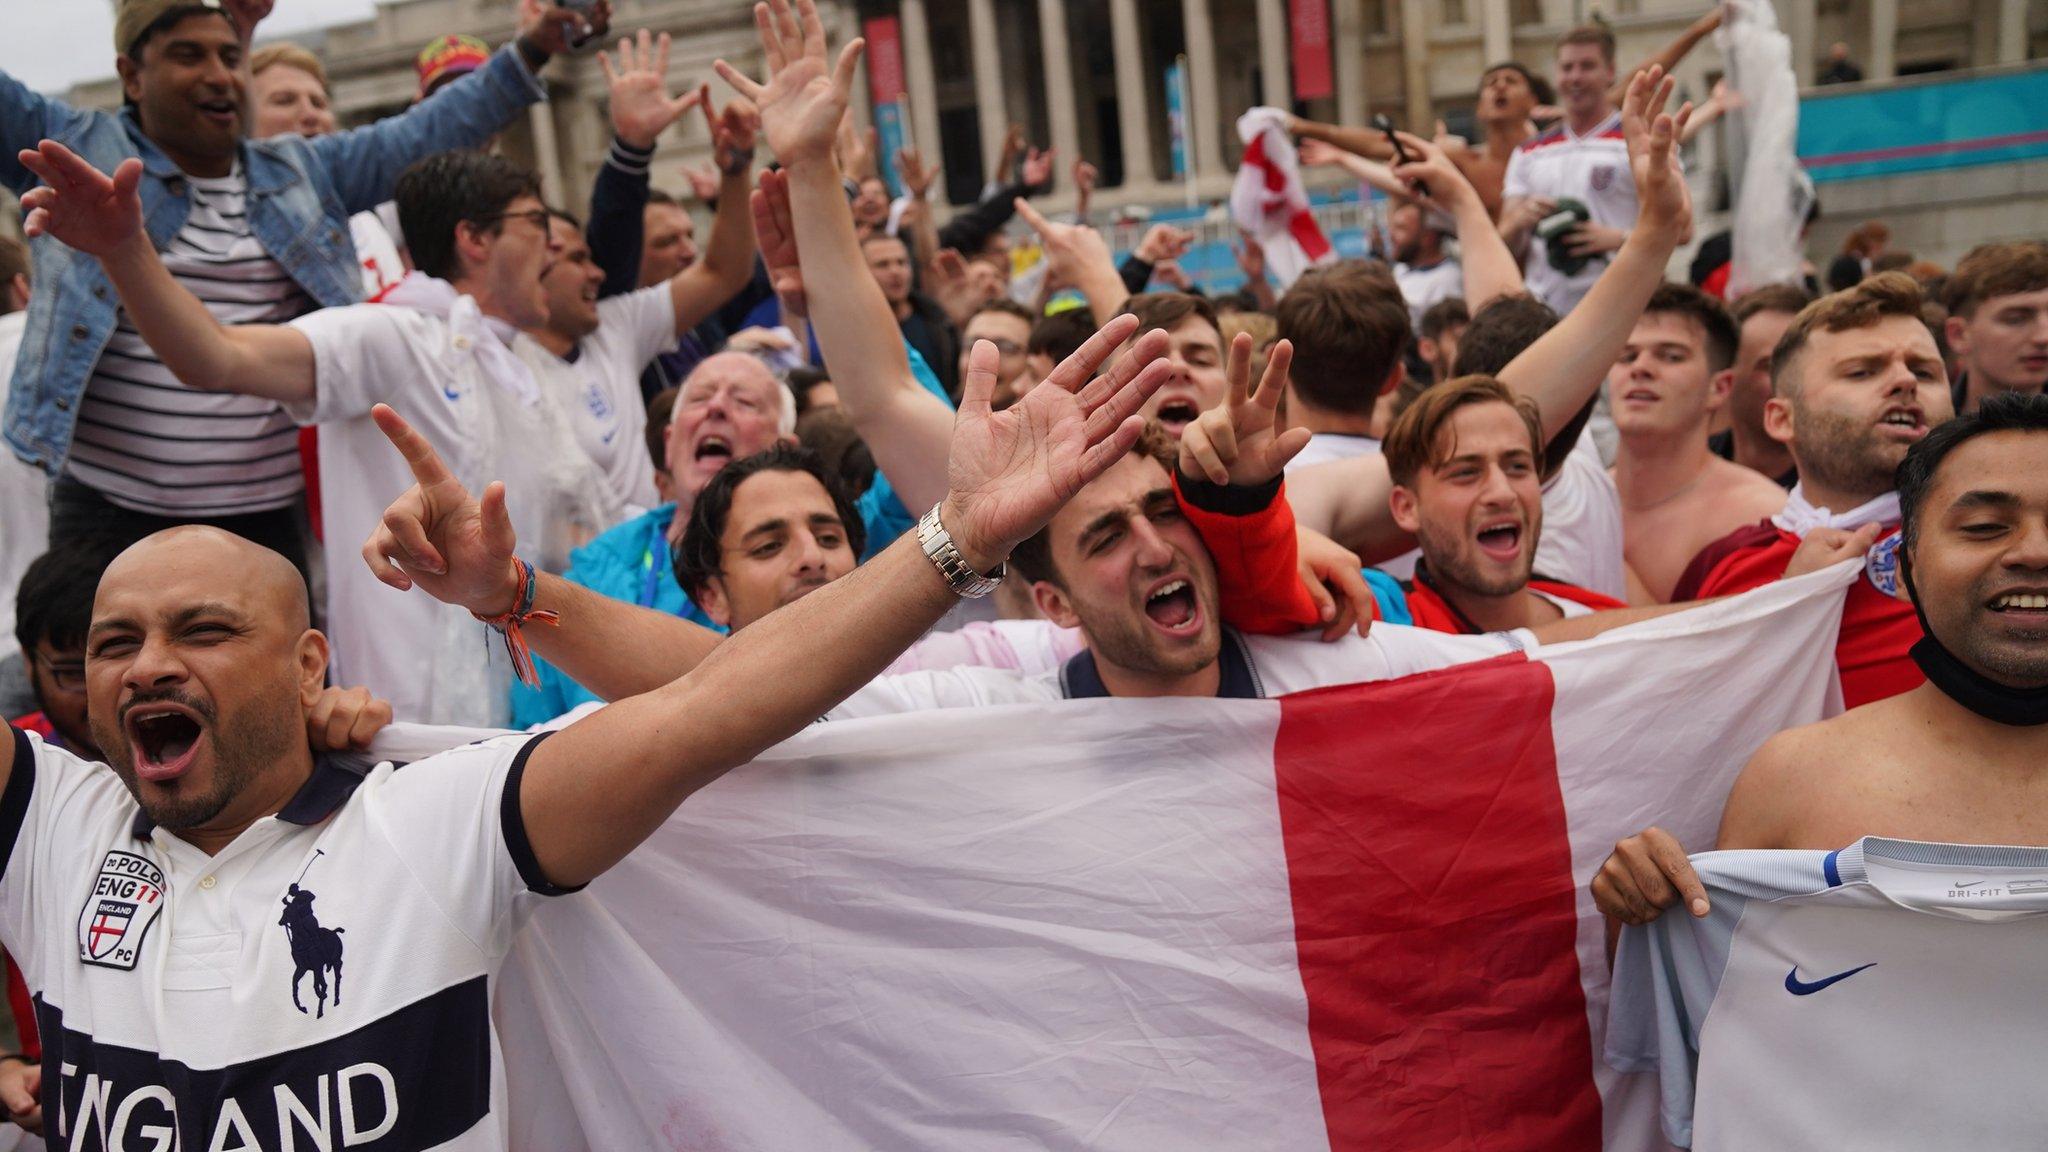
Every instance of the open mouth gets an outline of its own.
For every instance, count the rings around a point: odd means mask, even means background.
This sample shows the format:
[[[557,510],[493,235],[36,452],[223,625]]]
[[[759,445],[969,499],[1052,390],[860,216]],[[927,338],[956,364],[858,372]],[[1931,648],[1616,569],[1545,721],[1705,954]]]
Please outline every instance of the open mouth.
[[[131,707],[124,717],[124,725],[132,749],[135,769],[140,779],[159,783],[177,779],[191,766],[204,728],[199,718],[189,710],[175,704],[147,704]]]
[[[1198,630],[1200,626],[1200,610],[1191,584],[1186,578],[1176,578],[1162,584],[1149,593],[1144,603],[1144,611],[1152,622],[1170,633],[1187,634]]]
[[[731,443],[722,436],[708,435],[698,442],[694,451],[693,460],[699,462],[710,460],[715,462],[721,467],[733,458],[734,452]]]
[[[1626,403],[1655,403],[1659,399],[1658,394],[1650,390],[1637,388],[1625,391],[1620,398]]]
[[[203,116],[217,123],[231,125],[239,118],[239,106],[230,100],[201,101],[197,106]]]
[[[1476,535],[1476,540],[1482,552],[1494,559],[1508,561],[1519,558],[1522,528],[1518,523],[1508,522],[1482,527]]]
[[[1186,399],[1172,399],[1162,403],[1157,410],[1156,417],[1158,423],[1176,438],[1187,425],[1193,423],[1200,415],[1200,408],[1194,401]]]
[[[2004,614],[2011,614],[2037,618],[2048,618],[2048,592],[2012,591],[1993,598],[1989,605],[1992,611]]]
[[[1883,429],[1894,430],[1892,434],[1909,439],[1918,439],[1926,430],[1924,415],[1916,408],[1894,408],[1886,411],[1877,425]]]

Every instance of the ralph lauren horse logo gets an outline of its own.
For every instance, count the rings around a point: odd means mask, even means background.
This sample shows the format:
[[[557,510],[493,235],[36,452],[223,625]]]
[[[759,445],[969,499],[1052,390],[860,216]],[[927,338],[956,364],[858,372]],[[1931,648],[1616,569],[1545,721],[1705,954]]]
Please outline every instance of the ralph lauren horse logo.
[[[300,998],[300,984],[306,975],[311,974],[316,996],[316,1018],[324,1018],[324,1009],[329,998],[328,973],[333,974],[333,1002],[339,1007],[344,946],[341,936],[345,929],[321,927],[313,911],[314,893],[296,883],[289,886],[280,923],[285,928],[295,969],[292,978],[292,1000],[301,1013],[307,1012]],[[316,850],[315,862],[325,852]]]

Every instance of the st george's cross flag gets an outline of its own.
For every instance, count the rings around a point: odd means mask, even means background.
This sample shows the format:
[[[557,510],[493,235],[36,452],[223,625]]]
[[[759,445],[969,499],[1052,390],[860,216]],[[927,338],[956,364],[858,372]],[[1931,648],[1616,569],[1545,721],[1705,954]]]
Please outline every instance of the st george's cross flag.
[[[1286,128],[1286,114],[1278,109],[1257,106],[1240,115],[1236,128],[1246,147],[1233,184],[1230,207],[1234,224],[1263,248],[1266,266],[1282,292],[1310,268],[1336,260],[1336,251],[1314,217],[1302,178],[1297,151]]]
[[[1583,1150],[1659,1148],[1654,1079],[1610,1071],[1599,1058],[1609,987],[1604,931],[1586,887],[1616,840],[1656,822],[1691,847],[1709,847],[1732,778],[1764,739],[1838,708],[1832,642],[1853,563],[1582,641],[1396,680],[1266,700],[1124,700],[946,710],[818,725],[694,796],[650,841],[583,893],[544,903],[520,933],[496,1003],[517,1147],[551,1149],[826,1150],[1099,1149]]]

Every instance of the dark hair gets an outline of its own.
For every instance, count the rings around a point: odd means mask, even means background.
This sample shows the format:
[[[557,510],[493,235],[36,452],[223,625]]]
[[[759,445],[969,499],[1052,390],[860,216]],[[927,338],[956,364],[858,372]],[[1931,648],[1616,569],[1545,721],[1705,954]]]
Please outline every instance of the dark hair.
[[[1705,355],[1710,373],[1718,373],[1733,365],[1739,342],[1739,329],[1721,302],[1690,284],[1666,281],[1655,289],[1644,309],[1643,315],[1670,314],[1688,318],[1698,323],[1703,331]]]
[[[64,540],[28,564],[17,587],[15,606],[15,636],[24,654],[31,654],[40,641],[59,649],[83,648],[88,633],[97,586],[106,568],[122,550],[115,541],[88,535]]]
[[[1170,331],[1192,316],[1201,318],[1217,331],[1221,342],[1221,328],[1213,306],[1205,297],[1187,293],[1170,291],[1138,294],[1130,297],[1119,314],[1134,314],[1140,321],[1139,327],[1133,334],[1133,339],[1156,329]]]
[[[1307,271],[1282,295],[1274,311],[1278,337],[1292,341],[1295,350],[1289,378],[1294,393],[1306,404],[1329,412],[1369,415],[1409,345],[1411,334],[1408,310],[1396,281],[1379,265],[1342,263]]]
[[[456,248],[457,225],[468,222],[494,235],[503,225],[501,213],[520,196],[541,197],[536,175],[506,159],[463,149],[435,153],[408,167],[398,178],[395,191],[401,228],[415,267],[426,275],[453,281],[462,271]]]
[[[7,306],[5,292],[16,276],[25,276],[31,273],[32,267],[29,249],[24,243],[11,237],[0,236],[0,316],[13,310]]]
[[[1907,451],[1896,473],[1895,484],[1900,501],[1903,548],[1909,554],[1917,545],[1921,509],[1930,493],[1941,464],[1957,447],[1979,436],[2002,431],[2048,432],[2048,395],[2035,392],[2001,392],[1985,398],[1975,411],[1954,417],[1934,427]]]
[[[1429,388],[1409,404],[1388,431],[1382,448],[1393,482],[1412,489],[1417,476],[1425,469],[1437,467],[1447,459],[1452,446],[1440,444],[1444,430],[1459,409],[1480,404],[1501,402],[1514,410],[1529,432],[1531,449],[1538,471],[1542,469],[1544,452],[1541,418],[1534,401],[1517,395],[1491,376],[1463,376]]]
[[[681,588],[695,600],[708,581],[722,573],[722,537],[738,487],[752,476],[769,471],[801,472],[814,477],[827,492],[845,529],[848,545],[857,558],[865,549],[865,523],[842,483],[815,451],[797,444],[779,443],[764,451],[726,464],[695,498],[683,536],[672,552],[675,575]]]
[[[1759,287],[1739,297],[1733,304],[1733,315],[1738,328],[1756,315],[1768,313],[1781,313],[1797,316],[1814,298],[1803,287],[1791,284],[1772,284]]]
[[[131,43],[122,47],[121,53],[139,65],[142,61],[142,54],[148,42],[157,35],[170,29],[191,16],[205,14],[217,15],[234,25],[234,18],[223,8],[194,0],[193,3],[177,5],[167,10],[140,31]]]
[[[671,194],[661,189],[650,187],[647,192],[647,205],[656,205],[656,204],[673,207],[681,207],[680,202]]]
[[[1059,585],[1060,581],[1053,558],[1049,523],[1015,547],[1007,563],[1026,584],[1044,581]],[[1176,442],[1155,422],[1149,422],[1129,452],[1133,455],[1148,456],[1172,474],[1177,470],[1178,448]]]
[[[680,393],[680,387],[671,385],[658,393],[647,402],[647,420],[644,435],[645,446],[652,460],[655,471],[659,474],[664,474],[668,471],[667,456],[667,437],[675,403]]]
[[[1548,81],[1536,74],[1519,62],[1510,60],[1497,63],[1485,69],[1479,81],[1482,89],[1487,78],[1495,72],[1510,71],[1520,75],[1529,87],[1538,104],[1545,105],[1555,104],[1554,90]]]
[[[580,218],[570,212],[551,206],[547,206],[548,215],[553,220],[559,220],[572,226],[581,234],[584,230],[584,225]]]
[[[1049,356],[1056,364],[1075,354],[1096,330],[1088,310],[1084,307],[1071,309],[1044,317],[1035,323],[1027,343],[1027,353]]]
[[[1038,319],[1030,309],[1019,303],[1006,297],[999,297],[980,306],[967,318],[971,320],[978,315],[989,313],[997,313],[1012,316],[1023,320],[1028,324],[1034,324]]]
[[[1512,295],[1495,298],[1479,309],[1460,338],[1457,358],[1452,367],[1452,376],[1481,375],[1494,376],[1560,321],[1557,313],[1530,295]]]
[[[1422,314],[1417,332],[1421,338],[1435,340],[1452,328],[1469,325],[1471,317],[1466,301],[1462,297],[1452,296],[1438,301]]]

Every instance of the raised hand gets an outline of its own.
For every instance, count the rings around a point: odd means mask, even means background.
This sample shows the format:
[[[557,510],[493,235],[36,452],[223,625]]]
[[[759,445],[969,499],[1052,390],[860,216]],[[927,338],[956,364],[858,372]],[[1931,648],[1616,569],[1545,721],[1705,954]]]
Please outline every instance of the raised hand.
[[[251,39],[262,20],[268,18],[274,8],[275,0],[225,0],[223,5],[245,42]]]
[[[520,36],[538,50],[550,56],[564,53],[609,33],[611,14],[610,0],[600,0],[588,11],[557,5],[548,5],[539,0],[520,0]]]
[[[1292,354],[1292,342],[1282,339],[1270,348],[1265,371],[1255,392],[1249,391],[1253,342],[1249,333],[1239,333],[1232,342],[1227,361],[1227,394],[1223,404],[1202,414],[1195,423],[1184,429],[1180,445],[1179,469],[1188,475],[1205,477],[1213,483],[1252,487],[1265,484],[1282,474],[1287,463],[1309,443],[1311,434],[1305,427],[1276,431],[1278,406],[1287,386]]]
[[[1027,188],[1038,191],[1048,188],[1051,182],[1055,153],[1053,149],[1040,150],[1033,146],[1027,153],[1021,168],[1022,184]]]
[[[1133,253],[1140,260],[1155,265],[1177,259],[1189,251],[1194,241],[1194,235],[1191,231],[1168,224],[1155,224],[1146,231]]]
[[[381,523],[361,549],[362,557],[380,581],[403,592],[416,587],[442,602],[463,607],[481,616],[500,616],[516,607],[521,578],[513,563],[516,536],[507,511],[504,484],[492,481],[478,501],[449,471],[430,443],[388,406],[380,404],[372,409],[372,418],[409,465],[417,483],[388,507]]]
[[[1341,166],[1351,153],[1335,145],[1319,139],[1305,138],[1298,142],[1298,157],[1301,164],[1306,167],[1326,167]]]
[[[1262,246],[1248,233],[1241,233],[1240,242],[1232,250],[1239,268],[1249,284],[1265,280],[1265,258]]]
[[[1476,197],[1477,193],[1443,147],[1434,141],[1428,141],[1407,132],[1396,132],[1396,137],[1417,159],[1396,166],[1391,170],[1395,176],[1412,188],[1419,186],[1432,201],[1448,210],[1468,197]]]
[[[1692,216],[1691,200],[1675,148],[1693,111],[1688,101],[1673,115],[1665,111],[1677,83],[1656,64],[1630,78],[1622,110],[1622,128],[1638,196],[1639,212],[1634,231],[1651,230],[1676,242],[1690,231]]]
[[[1080,223],[1086,224],[1088,219],[1092,194],[1099,180],[1099,173],[1095,166],[1084,160],[1078,159],[1073,162],[1072,175],[1075,191],[1075,216]]]
[[[843,115],[838,131],[836,147],[841,170],[851,178],[859,180],[880,174],[875,130],[871,128],[861,132],[854,124],[851,108]]]
[[[767,83],[757,82],[721,58],[713,64],[719,75],[759,109],[761,127],[775,156],[786,166],[811,161],[830,161],[838,129],[849,102],[855,70],[864,45],[859,38],[846,44],[835,65],[828,67],[825,32],[813,0],[781,0],[765,0],[754,5],[755,22],[767,62]]]
[[[138,188],[143,169],[140,159],[125,159],[109,178],[62,144],[45,139],[37,149],[20,151],[17,159],[44,182],[21,196],[25,233],[31,237],[50,236],[85,254],[103,257],[144,234]]]
[[[709,204],[716,200],[720,191],[720,178],[717,169],[709,167],[702,167],[685,165],[680,167],[679,171],[688,183],[692,194],[698,201]]]
[[[1138,409],[1170,377],[1170,366],[1162,357],[1168,343],[1164,332],[1149,332],[1104,375],[1095,370],[1138,329],[1137,317],[1127,315],[1111,320],[1037,386],[1004,411],[992,411],[999,356],[992,342],[978,340],[971,352],[949,456],[949,491],[940,515],[962,556],[976,571],[988,572],[1005,559],[1017,544],[1035,533],[1082,487],[1120,460],[1135,444],[1144,426]]]
[[[920,151],[914,148],[904,148],[897,153],[897,170],[907,196],[914,201],[921,201],[928,198],[930,188],[939,171],[936,164],[926,165]]]
[[[597,57],[610,90],[610,112],[614,133],[624,142],[638,148],[652,148],[660,134],[691,108],[703,103],[708,90],[701,88],[679,97],[669,97],[666,79],[672,38],[665,32],[655,39],[643,28],[635,39],[621,39],[618,44],[616,68],[612,56],[600,50]]]
[[[807,317],[808,310],[789,198],[786,174],[780,171],[765,171],[760,174],[757,189],[752,193],[751,204],[759,249],[773,288],[783,309],[785,324],[795,317]]]
[[[1114,263],[1107,242],[1098,230],[1085,225],[1056,223],[1047,219],[1021,197],[1013,201],[1016,212],[1037,232],[1046,256],[1049,274],[1068,286],[1077,283],[1082,269],[1092,264],[1105,265],[1114,275]]]
[[[702,90],[702,108],[713,147],[714,163],[719,172],[726,176],[740,176],[751,168],[761,125],[760,115],[753,103],[744,96],[737,97],[722,110],[714,113],[710,104],[707,84]]]

